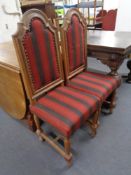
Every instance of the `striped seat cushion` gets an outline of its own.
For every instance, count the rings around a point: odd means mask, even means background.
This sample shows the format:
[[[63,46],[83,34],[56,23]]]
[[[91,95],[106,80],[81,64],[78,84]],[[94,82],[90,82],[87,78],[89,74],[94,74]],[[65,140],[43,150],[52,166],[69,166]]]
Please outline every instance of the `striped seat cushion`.
[[[35,105],[30,106],[30,109],[32,113],[36,114],[39,118],[48,123],[54,127],[61,133],[65,136],[68,137],[85,122],[90,115],[98,108],[99,102],[99,98],[92,95],[67,87],[59,87],[54,90],[50,92],[46,95],[40,99],[38,101]]]
[[[81,90],[85,92],[90,93],[97,96],[98,97],[103,101],[119,86],[121,82],[119,78],[118,79],[114,77],[97,73],[87,71],[82,73],[81,73],[78,75],[74,77],[76,78],[71,79],[69,86],[73,88],[75,88]]]

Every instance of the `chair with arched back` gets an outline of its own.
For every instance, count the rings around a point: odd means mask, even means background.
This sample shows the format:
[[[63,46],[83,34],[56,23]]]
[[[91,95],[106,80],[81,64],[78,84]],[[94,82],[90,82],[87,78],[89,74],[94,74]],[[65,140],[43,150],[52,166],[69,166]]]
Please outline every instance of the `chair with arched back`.
[[[76,9],[71,9],[66,13],[61,32],[62,38],[62,45],[64,60],[64,66],[66,81],[66,85],[73,88],[78,89],[84,92],[90,93],[100,98],[102,102],[107,101],[110,103],[109,110],[110,113],[112,113],[114,101],[115,99],[115,93],[117,88],[120,84],[120,79],[107,75],[88,71],[87,66],[87,29],[87,25],[85,20],[82,14]]]
[[[117,13],[117,9],[113,10],[109,10],[107,14],[102,18],[102,30],[114,31],[115,29],[116,19]]]
[[[18,26],[18,31],[13,35],[13,39],[16,51],[18,58],[26,92],[30,105],[29,110],[33,115],[37,130],[36,132],[40,139],[45,140],[59,152],[67,161],[71,166],[72,155],[70,149],[70,138],[73,133],[77,130],[84,124],[91,123],[88,120],[90,116],[94,114],[94,122],[98,118],[100,107],[100,100],[95,96],[91,94],[84,93],[80,91],[64,86],[64,81],[62,61],[60,57],[61,56],[59,48],[58,41],[57,30],[48,19],[44,13],[36,9],[31,9],[24,14],[22,19]],[[55,132],[60,135],[54,139],[54,140],[50,138],[41,126],[39,122],[39,119],[52,126]],[[58,143],[61,138],[64,143],[64,148],[61,148]],[[92,128],[96,129],[92,122],[91,124]]]

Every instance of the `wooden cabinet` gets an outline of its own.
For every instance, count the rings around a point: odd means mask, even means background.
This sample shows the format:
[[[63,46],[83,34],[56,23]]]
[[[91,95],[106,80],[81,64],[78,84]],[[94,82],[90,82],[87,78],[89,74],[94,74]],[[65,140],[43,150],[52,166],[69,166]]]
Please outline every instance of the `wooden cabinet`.
[[[0,44],[0,107],[5,110],[8,114],[14,118],[18,119],[22,119],[25,117],[26,113],[26,99],[21,75],[20,70],[17,59],[14,47],[12,42],[10,41],[11,42],[1,43]]]
[[[57,17],[57,13],[56,15],[54,4],[50,2],[49,3],[45,3],[41,1],[36,2],[38,1],[31,1],[33,2],[29,1],[23,1],[23,4],[21,1],[21,7],[22,13],[23,13],[28,10],[34,8],[38,9],[44,12],[48,17],[49,18],[53,19]]]

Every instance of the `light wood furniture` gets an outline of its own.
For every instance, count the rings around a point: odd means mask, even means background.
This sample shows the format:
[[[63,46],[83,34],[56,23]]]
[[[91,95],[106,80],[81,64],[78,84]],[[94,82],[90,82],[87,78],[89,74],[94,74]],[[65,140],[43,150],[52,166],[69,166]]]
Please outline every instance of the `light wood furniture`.
[[[1,107],[12,117],[18,119],[22,119],[25,117],[26,111],[26,100],[23,85],[19,67],[16,55],[12,41],[4,43],[0,43],[0,107]]]
[[[39,105],[39,100],[44,98],[50,92],[48,91],[54,92],[57,86],[63,86],[64,81],[63,78],[63,72],[61,64],[62,64],[58,47],[58,40],[57,31],[52,24],[45,14],[39,10],[35,9],[30,9],[28,12],[24,14],[20,24],[18,24],[18,28],[17,32],[13,36],[13,40],[18,57],[19,62],[24,83],[28,98],[30,102],[30,109],[33,115],[34,120],[37,128],[36,133],[41,141],[45,140],[48,143],[62,155],[70,166],[72,163],[72,154],[70,150],[70,136],[68,137],[61,132],[61,127],[60,130],[58,126],[61,121],[61,117],[58,122],[59,115],[54,111],[46,106],[43,111],[44,117],[40,114],[36,114],[32,108],[37,108]],[[56,129],[59,134],[55,139],[50,137],[44,130],[44,128],[41,128],[39,119],[50,124],[53,128],[56,123]],[[44,73],[39,71],[45,71],[45,69],[40,69],[40,59],[41,59],[40,55],[42,50],[35,50],[34,48],[37,48],[37,45],[39,49],[41,48],[48,48],[43,54],[46,60],[51,60],[50,62],[52,66],[52,70],[49,66]],[[53,70],[57,70],[50,75],[51,79],[43,79]],[[37,43],[38,35],[43,37],[42,43]],[[64,143],[64,148],[58,144],[59,139],[62,139]],[[53,57],[54,55],[54,60],[57,59],[56,62],[52,62],[52,58],[50,55],[50,51]],[[45,37],[44,39],[45,33],[48,38],[48,42],[45,42]],[[33,33],[32,40],[29,39],[31,31]],[[49,46],[48,43],[52,42],[53,38],[54,45]],[[33,42],[29,43],[31,41],[35,41],[33,47]],[[39,70],[37,75],[37,71],[33,72],[35,70]],[[52,122],[51,120],[56,121],[56,122]],[[58,76],[56,75],[58,70]],[[54,76],[56,78],[51,78]],[[47,115],[47,119],[43,120],[45,119]],[[49,109],[49,112],[46,111]],[[53,51],[51,50],[53,47]],[[43,65],[41,61],[42,67]],[[52,51],[54,54],[53,56]],[[51,34],[49,35],[46,34]],[[47,47],[46,46],[47,43]]]

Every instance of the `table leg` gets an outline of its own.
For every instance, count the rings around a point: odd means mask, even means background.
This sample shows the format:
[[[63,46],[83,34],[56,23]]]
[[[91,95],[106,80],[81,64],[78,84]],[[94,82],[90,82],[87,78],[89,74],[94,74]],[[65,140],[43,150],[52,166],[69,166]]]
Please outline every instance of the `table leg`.
[[[100,58],[98,58],[101,62],[109,67],[111,71],[110,70],[109,75],[114,76],[119,76],[118,71],[119,67],[120,67],[124,60],[124,58],[118,54],[107,54],[106,57]]]
[[[130,72],[128,73],[128,77],[126,81],[129,83],[131,83],[131,61],[130,59],[127,63],[127,66]]]
[[[118,76],[118,72],[117,72],[119,68],[123,62],[124,60],[124,56],[120,54],[107,52],[101,51],[96,51],[88,50],[88,55],[101,61],[101,63],[102,63],[108,66],[111,71],[110,70],[109,75],[114,76]]]

